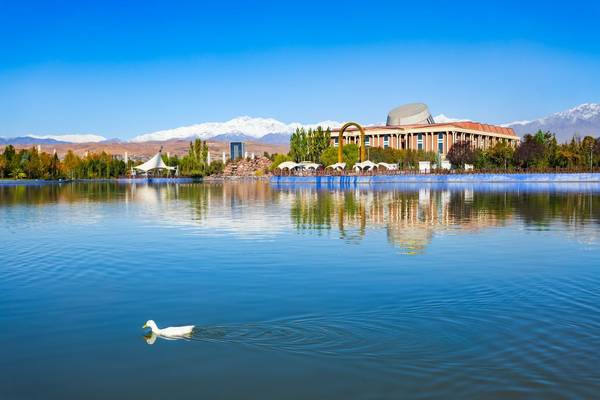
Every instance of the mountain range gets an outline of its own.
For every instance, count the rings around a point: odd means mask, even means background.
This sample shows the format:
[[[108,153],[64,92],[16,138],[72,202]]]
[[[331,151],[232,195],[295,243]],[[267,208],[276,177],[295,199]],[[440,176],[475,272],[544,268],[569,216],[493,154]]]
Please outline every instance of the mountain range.
[[[4,138],[6,137],[0,137],[0,144],[20,144],[25,145],[34,144],[32,145],[41,144],[53,144],[76,143],[94,143],[108,141],[107,139],[102,136],[90,134],[67,134],[65,135],[29,135],[18,137]],[[118,139],[113,139],[110,141],[118,141]]]
[[[146,133],[133,138],[128,141],[135,143],[189,139],[196,137],[204,140],[209,139],[213,141],[247,141],[273,145],[288,144],[290,135],[299,127],[310,128],[323,127],[338,128],[342,123],[335,121],[324,121],[312,124],[305,124],[297,122],[285,123],[272,118],[255,118],[247,116],[242,116],[223,122],[209,122]],[[501,125],[513,128],[517,134],[521,136],[527,133],[534,133],[539,130],[554,132],[560,142],[570,140],[575,133],[581,137],[588,135],[595,136],[600,135],[600,104],[594,103],[584,103],[568,110],[555,113],[545,117],[533,120],[513,122]],[[72,134],[68,135],[31,135],[13,138],[0,138],[0,144],[46,144],[119,142],[119,139],[108,139],[99,135],[85,134],[81,135]],[[441,114],[433,118],[436,122],[443,123],[468,120],[449,117]]]
[[[131,142],[158,141],[162,141],[174,139],[186,139],[192,137],[224,141],[252,141],[274,143],[288,142],[291,134],[299,127],[314,128],[318,126],[335,128],[341,125],[338,121],[324,121],[313,124],[305,124],[294,122],[287,124],[272,118],[255,118],[247,116],[241,116],[225,122],[209,122],[149,133],[134,137]]]
[[[589,135],[596,137],[600,136],[600,104],[596,103],[584,103],[568,110],[555,113],[545,117],[529,121],[518,121],[503,125],[504,126],[513,128],[517,134],[521,136],[527,133],[534,133],[540,130],[555,133],[558,141],[561,142],[569,141],[575,135],[582,137]]]

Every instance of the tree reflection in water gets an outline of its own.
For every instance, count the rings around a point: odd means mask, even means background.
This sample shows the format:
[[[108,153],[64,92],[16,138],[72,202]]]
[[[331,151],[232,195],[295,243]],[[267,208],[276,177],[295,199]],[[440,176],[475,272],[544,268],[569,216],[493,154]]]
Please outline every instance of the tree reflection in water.
[[[0,208],[22,204],[47,205],[77,203],[135,203],[142,204],[148,215],[172,225],[183,225],[216,230],[222,229],[246,235],[275,235],[291,228],[300,233],[320,234],[330,231],[338,232],[340,239],[358,244],[368,233],[369,229],[384,229],[391,244],[410,254],[422,252],[434,235],[449,231],[474,231],[518,222],[530,229],[548,229],[553,223],[561,223],[574,233],[600,221],[600,185],[560,186],[531,185],[524,187],[503,184],[435,186],[418,185],[330,187],[324,189],[309,185],[276,187],[260,182],[228,182],[205,184],[124,184],[113,182],[82,182],[28,186],[0,186]]]

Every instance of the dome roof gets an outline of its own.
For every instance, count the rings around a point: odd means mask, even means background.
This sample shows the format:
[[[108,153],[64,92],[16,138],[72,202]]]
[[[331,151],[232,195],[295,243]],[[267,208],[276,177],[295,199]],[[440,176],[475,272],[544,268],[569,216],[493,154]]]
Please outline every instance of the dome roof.
[[[386,125],[400,125],[423,124],[432,124],[434,121],[430,113],[426,104],[420,103],[409,103],[395,108],[388,113]]]

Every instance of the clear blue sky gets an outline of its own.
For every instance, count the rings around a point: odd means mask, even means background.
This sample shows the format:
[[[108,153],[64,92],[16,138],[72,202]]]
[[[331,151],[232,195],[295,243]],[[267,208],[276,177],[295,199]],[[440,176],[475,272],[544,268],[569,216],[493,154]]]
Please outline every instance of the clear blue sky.
[[[384,122],[388,109],[406,102],[420,101],[428,103],[432,113],[496,123],[535,118],[585,102],[600,102],[600,5],[596,2],[479,2],[387,1],[210,2],[104,1],[55,1],[35,2],[0,0],[0,135],[94,133],[110,137],[127,138],[145,132],[208,121],[219,121],[242,115],[272,117],[287,122],[310,122],[353,119],[366,123]]]

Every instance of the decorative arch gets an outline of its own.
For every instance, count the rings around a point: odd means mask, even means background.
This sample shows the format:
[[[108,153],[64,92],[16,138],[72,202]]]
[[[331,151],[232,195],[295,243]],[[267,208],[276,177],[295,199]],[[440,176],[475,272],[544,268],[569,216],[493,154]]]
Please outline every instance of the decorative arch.
[[[357,128],[360,132],[360,162],[365,161],[365,132],[363,127],[359,124],[355,122],[348,122],[342,126],[339,132],[338,145],[338,161],[339,163],[343,162],[343,135],[345,131],[348,127],[353,126]]]

